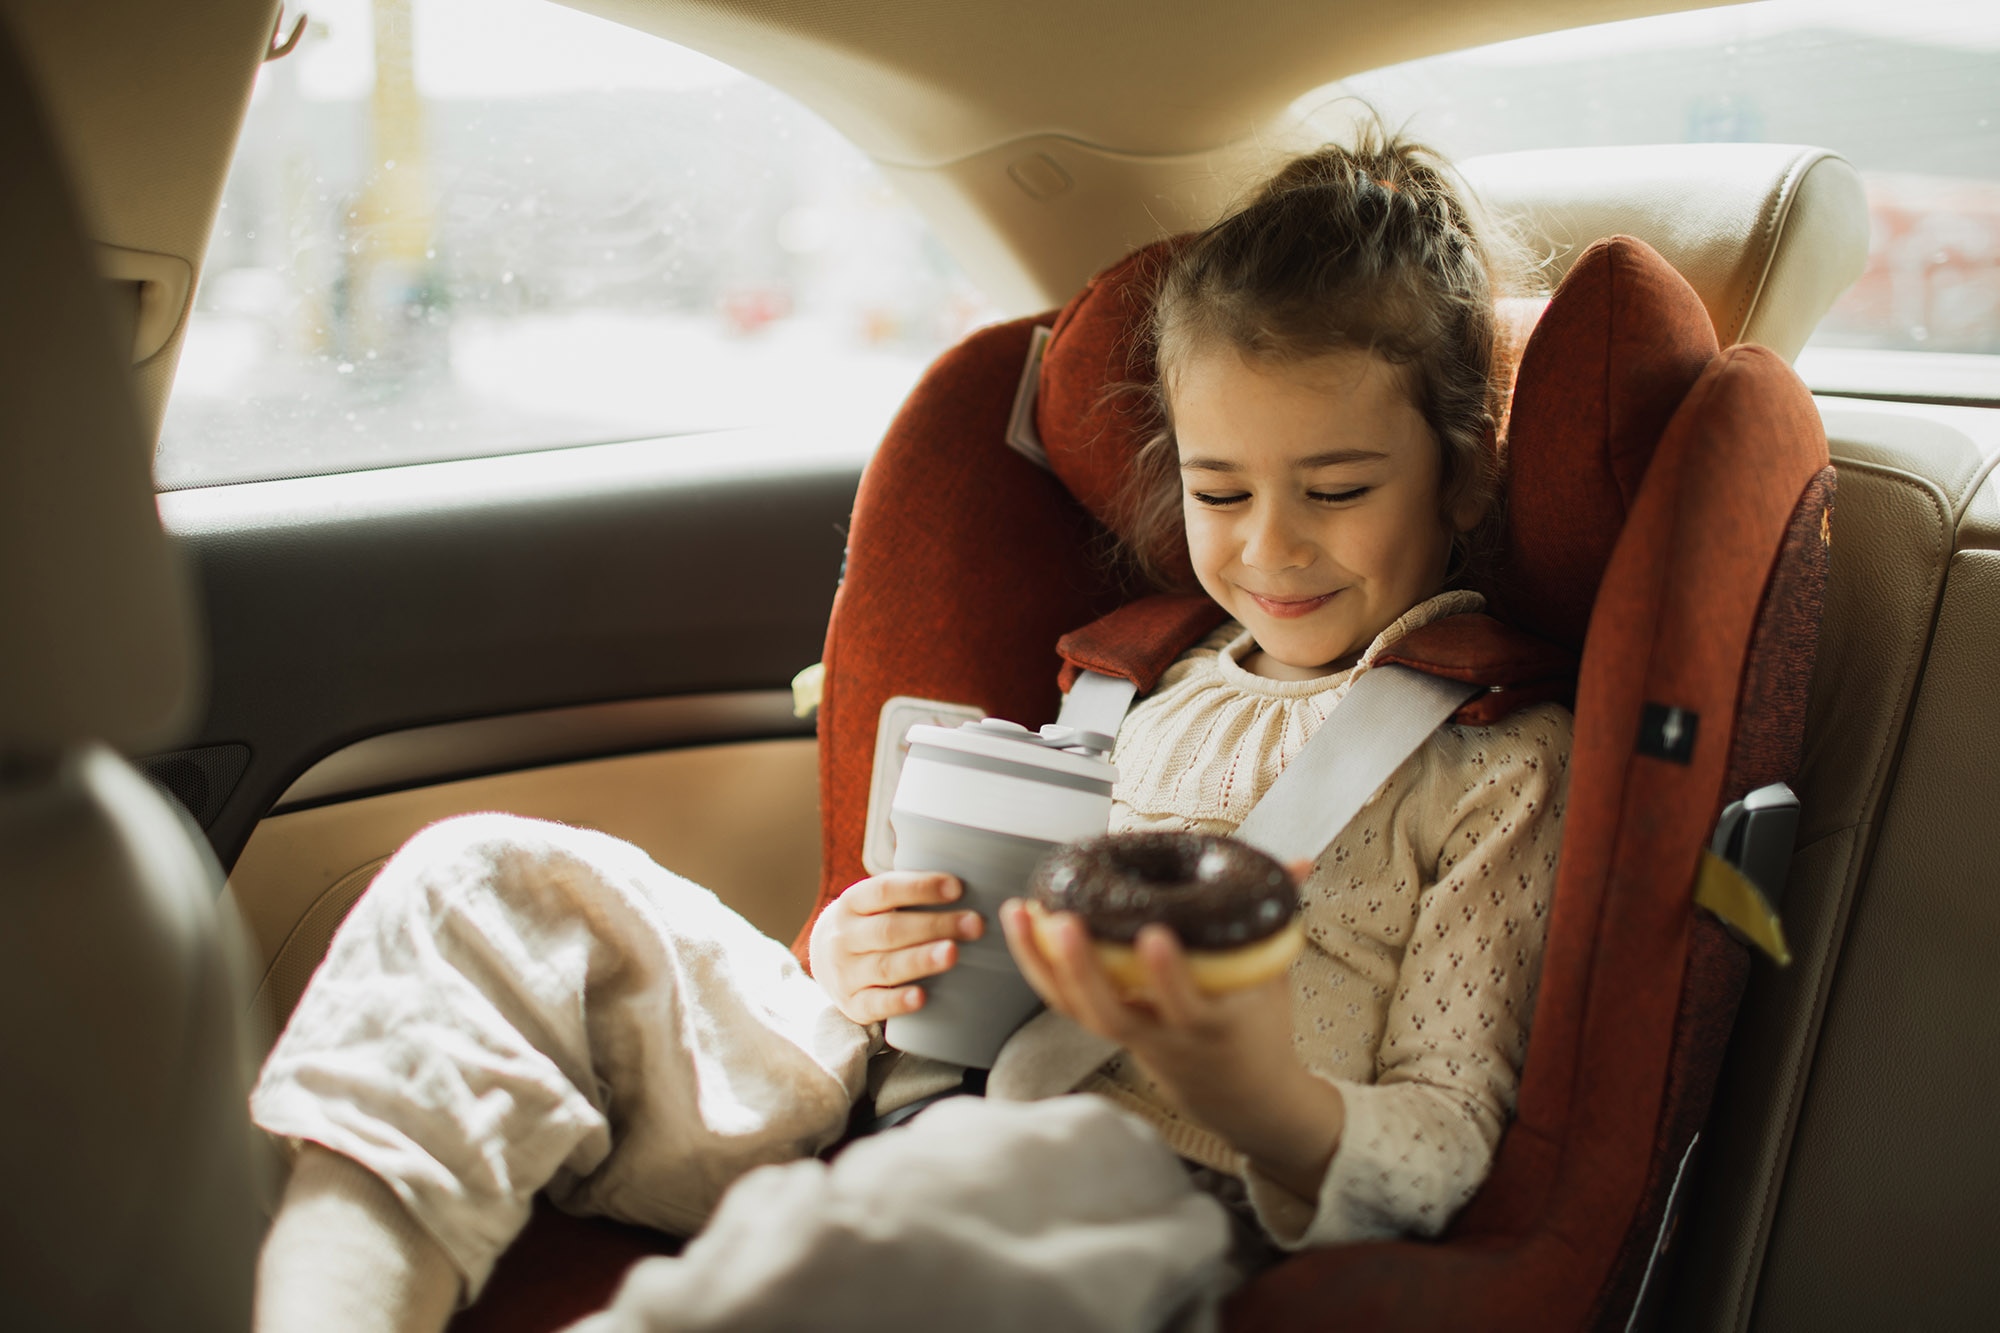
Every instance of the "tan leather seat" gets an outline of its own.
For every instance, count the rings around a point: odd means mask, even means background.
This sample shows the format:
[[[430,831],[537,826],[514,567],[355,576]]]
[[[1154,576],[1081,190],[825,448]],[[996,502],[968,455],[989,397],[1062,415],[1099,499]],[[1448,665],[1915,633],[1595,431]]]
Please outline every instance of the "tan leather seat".
[[[2000,1044],[1993,1040],[1996,889],[1992,832],[2000,805],[2000,701],[1992,666],[2000,657],[2000,411],[1821,400],[1839,480],[1824,628],[1809,707],[1798,843],[1783,907],[1795,965],[1753,973],[1705,1139],[1710,1147],[1701,1196],[1681,1227],[1688,1248],[1668,1326],[1690,1330],[1987,1327],[2000,1303],[2000,1269],[1993,1264],[1993,1202],[2000,1185],[1990,1094],[2000,1083]]]
[[[244,1005],[211,859],[178,810],[113,751],[166,741],[186,706],[194,673],[187,595],[154,511],[147,452],[134,412],[122,343],[19,61],[0,24],[0,317],[0,1293],[7,1327],[43,1330],[223,1330],[248,1328],[255,1248],[261,1231],[238,1024]]]
[[[1829,306],[1862,272],[1868,252],[1868,207],[1859,173],[1845,159],[1824,149],[1786,144],[1722,143],[1535,150],[1470,158],[1461,169],[1489,206],[1509,220],[1530,249],[1549,260],[1548,276],[1553,282],[1591,242],[1621,231],[1647,241],[1687,279],[1703,300],[1722,346],[1753,341],[1794,359]]]

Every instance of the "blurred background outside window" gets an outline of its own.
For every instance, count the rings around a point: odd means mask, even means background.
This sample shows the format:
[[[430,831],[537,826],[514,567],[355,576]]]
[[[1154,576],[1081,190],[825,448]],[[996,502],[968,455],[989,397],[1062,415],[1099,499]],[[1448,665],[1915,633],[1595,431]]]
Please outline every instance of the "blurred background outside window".
[[[2000,3],[1988,0],[1769,0],[1558,32],[1372,71],[1301,100],[1303,111],[1350,92],[1453,157],[1538,148],[1683,142],[1756,141],[1817,145],[1838,151],[1860,169],[1867,189],[1872,235],[1867,270],[1826,317],[1796,364],[1814,389],[1973,401],[2000,400]]]
[[[926,363],[995,312],[859,151],[794,101],[700,54],[543,0],[315,0],[302,48],[263,69],[232,170],[187,337],[155,470],[162,489],[784,422],[841,450],[882,429]],[[1797,364],[1815,389],[1967,401],[2000,400],[2000,5],[1988,0],[1768,0],[1547,34],[1368,72],[1301,99],[1304,113],[1352,93],[1454,157],[1541,147],[1711,141],[1793,142],[1836,149],[1864,174],[1873,228],[1867,271],[1831,311]]]
[[[311,0],[308,34],[296,53],[263,67],[224,195],[155,464],[161,489],[789,422],[838,446],[882,427],[932,357],[994,314],[916,214],[893,193],[859,151],[797,103],[705,56],[545,0]]]

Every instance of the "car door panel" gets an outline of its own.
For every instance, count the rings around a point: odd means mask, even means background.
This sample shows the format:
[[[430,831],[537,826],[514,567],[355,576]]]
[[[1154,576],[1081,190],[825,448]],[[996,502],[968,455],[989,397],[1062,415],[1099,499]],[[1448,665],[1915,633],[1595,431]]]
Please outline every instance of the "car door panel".
[[[247,924],[258,981],[254,1018],[266,1042],[282,1024],[345,913],[395,848],[425,824],[455,814],[491,809],[593,827],[637,843],[662,863],[712,888],[762,929],[788,940],[810,906],[818,881],[817,763],[811,721],[793,713],[789,677],[819,656],[860,465],[856,452],[802,451],[743,432],[166,493],[161,516],[191,566],[205,604],[208,705],[187,749],[148,763],[200,818],[230,875],[228,896]]]
[[[169,493],[159,498],[164,522],[192,564],[205,607],[210,678],[206,708],[189,748],[247,747],[243,776],[208,813],[207,830],[225,867],[234,864],[257,823],[315,763],[357,742],[410,729],[600,703],[778,690],[819,655],[860,465],[852,454],[785,458],[741,434],[616,445]],[[723,728],[697,726],[702,708],[684,709],[684,742],[799,731],[764,707],[719,711]],[[625,740],[612,727],[585,747],[602,754],[658,746],[658,728],[635,724]]]
[[[764,931],[789,943],[816,896],[819,862],[816,744],[809,736],[657,751],[539,767],[295,809],[261,820],[231,874],[227,893],[249,928],[258,978],[254,1012],[261,1040],[268,1042],[282,1026],[347,910],[400,843],[434,820],[475,811],[500,811],[595,828],[638,845],[661,864],[707,887]]]

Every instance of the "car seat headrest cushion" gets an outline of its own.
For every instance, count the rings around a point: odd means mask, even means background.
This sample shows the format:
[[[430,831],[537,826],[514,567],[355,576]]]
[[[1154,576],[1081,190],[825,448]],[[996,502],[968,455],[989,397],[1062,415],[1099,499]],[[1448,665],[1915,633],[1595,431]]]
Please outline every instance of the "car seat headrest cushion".
[[[1489,590],[1504,616],[1573,650],[1579,650],[1603,568],[1663,427],[1718,347],[1705,310],[1692,288],[1647,244],[1629,237],[1615,237],[1592,246],[1572,267],[1529,334],[1516,379],[1509,429],[1509,533]],[[1036,424],[1053,472],[1095,519],[1119,532],[1121,489],[1138,452],[1158,425],[1145,389],[1155,375],[1148,326],[1152,298],[1164,266],[1184,238],[1173,238],[1142,249],[1097,276],[1058,314],[1041,362]],[[1185,549],[1160,553],[1169,567],[1186,565]]]
[[[1580,649],[1603,572],[1666,424],[1718,349],[1710,322],[1697,294],[1650,246],[1622,235],[1594,244],[1566,275],[1527,342],[1516,379],[1507,444],[1507,517],[1504,549],[1494,575],[1493,599],[1504,617],[1571,649]]]
[[[1042,360],[1037,402],[1037,427],[1052,470],[1093,517],[1118,533],[1121,492],[1138,453],[1157,426],[1148,392],[1155,375],[1149,327],[1154,293],[1171,255],[1187,238],[1178,236],[1149,245],[1095,276],[1057,315]],[[1184,549],[1163,554],[1169,568],[1188,565]]]

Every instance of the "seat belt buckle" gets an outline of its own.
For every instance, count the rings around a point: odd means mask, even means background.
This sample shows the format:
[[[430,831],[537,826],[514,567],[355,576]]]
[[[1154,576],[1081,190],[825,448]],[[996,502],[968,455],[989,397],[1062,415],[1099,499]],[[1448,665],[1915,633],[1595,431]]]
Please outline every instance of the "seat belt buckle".
[[[1724,808],[1709,848],[1703,852],[1693,895],[1696,904],[1713,913],[1736,937],[1767,955],[1780,967],[1791,962],[1777,905],[1782,898],[1799,821],[1799,799],[1786,783],[1773,783],[1755,790]]]

